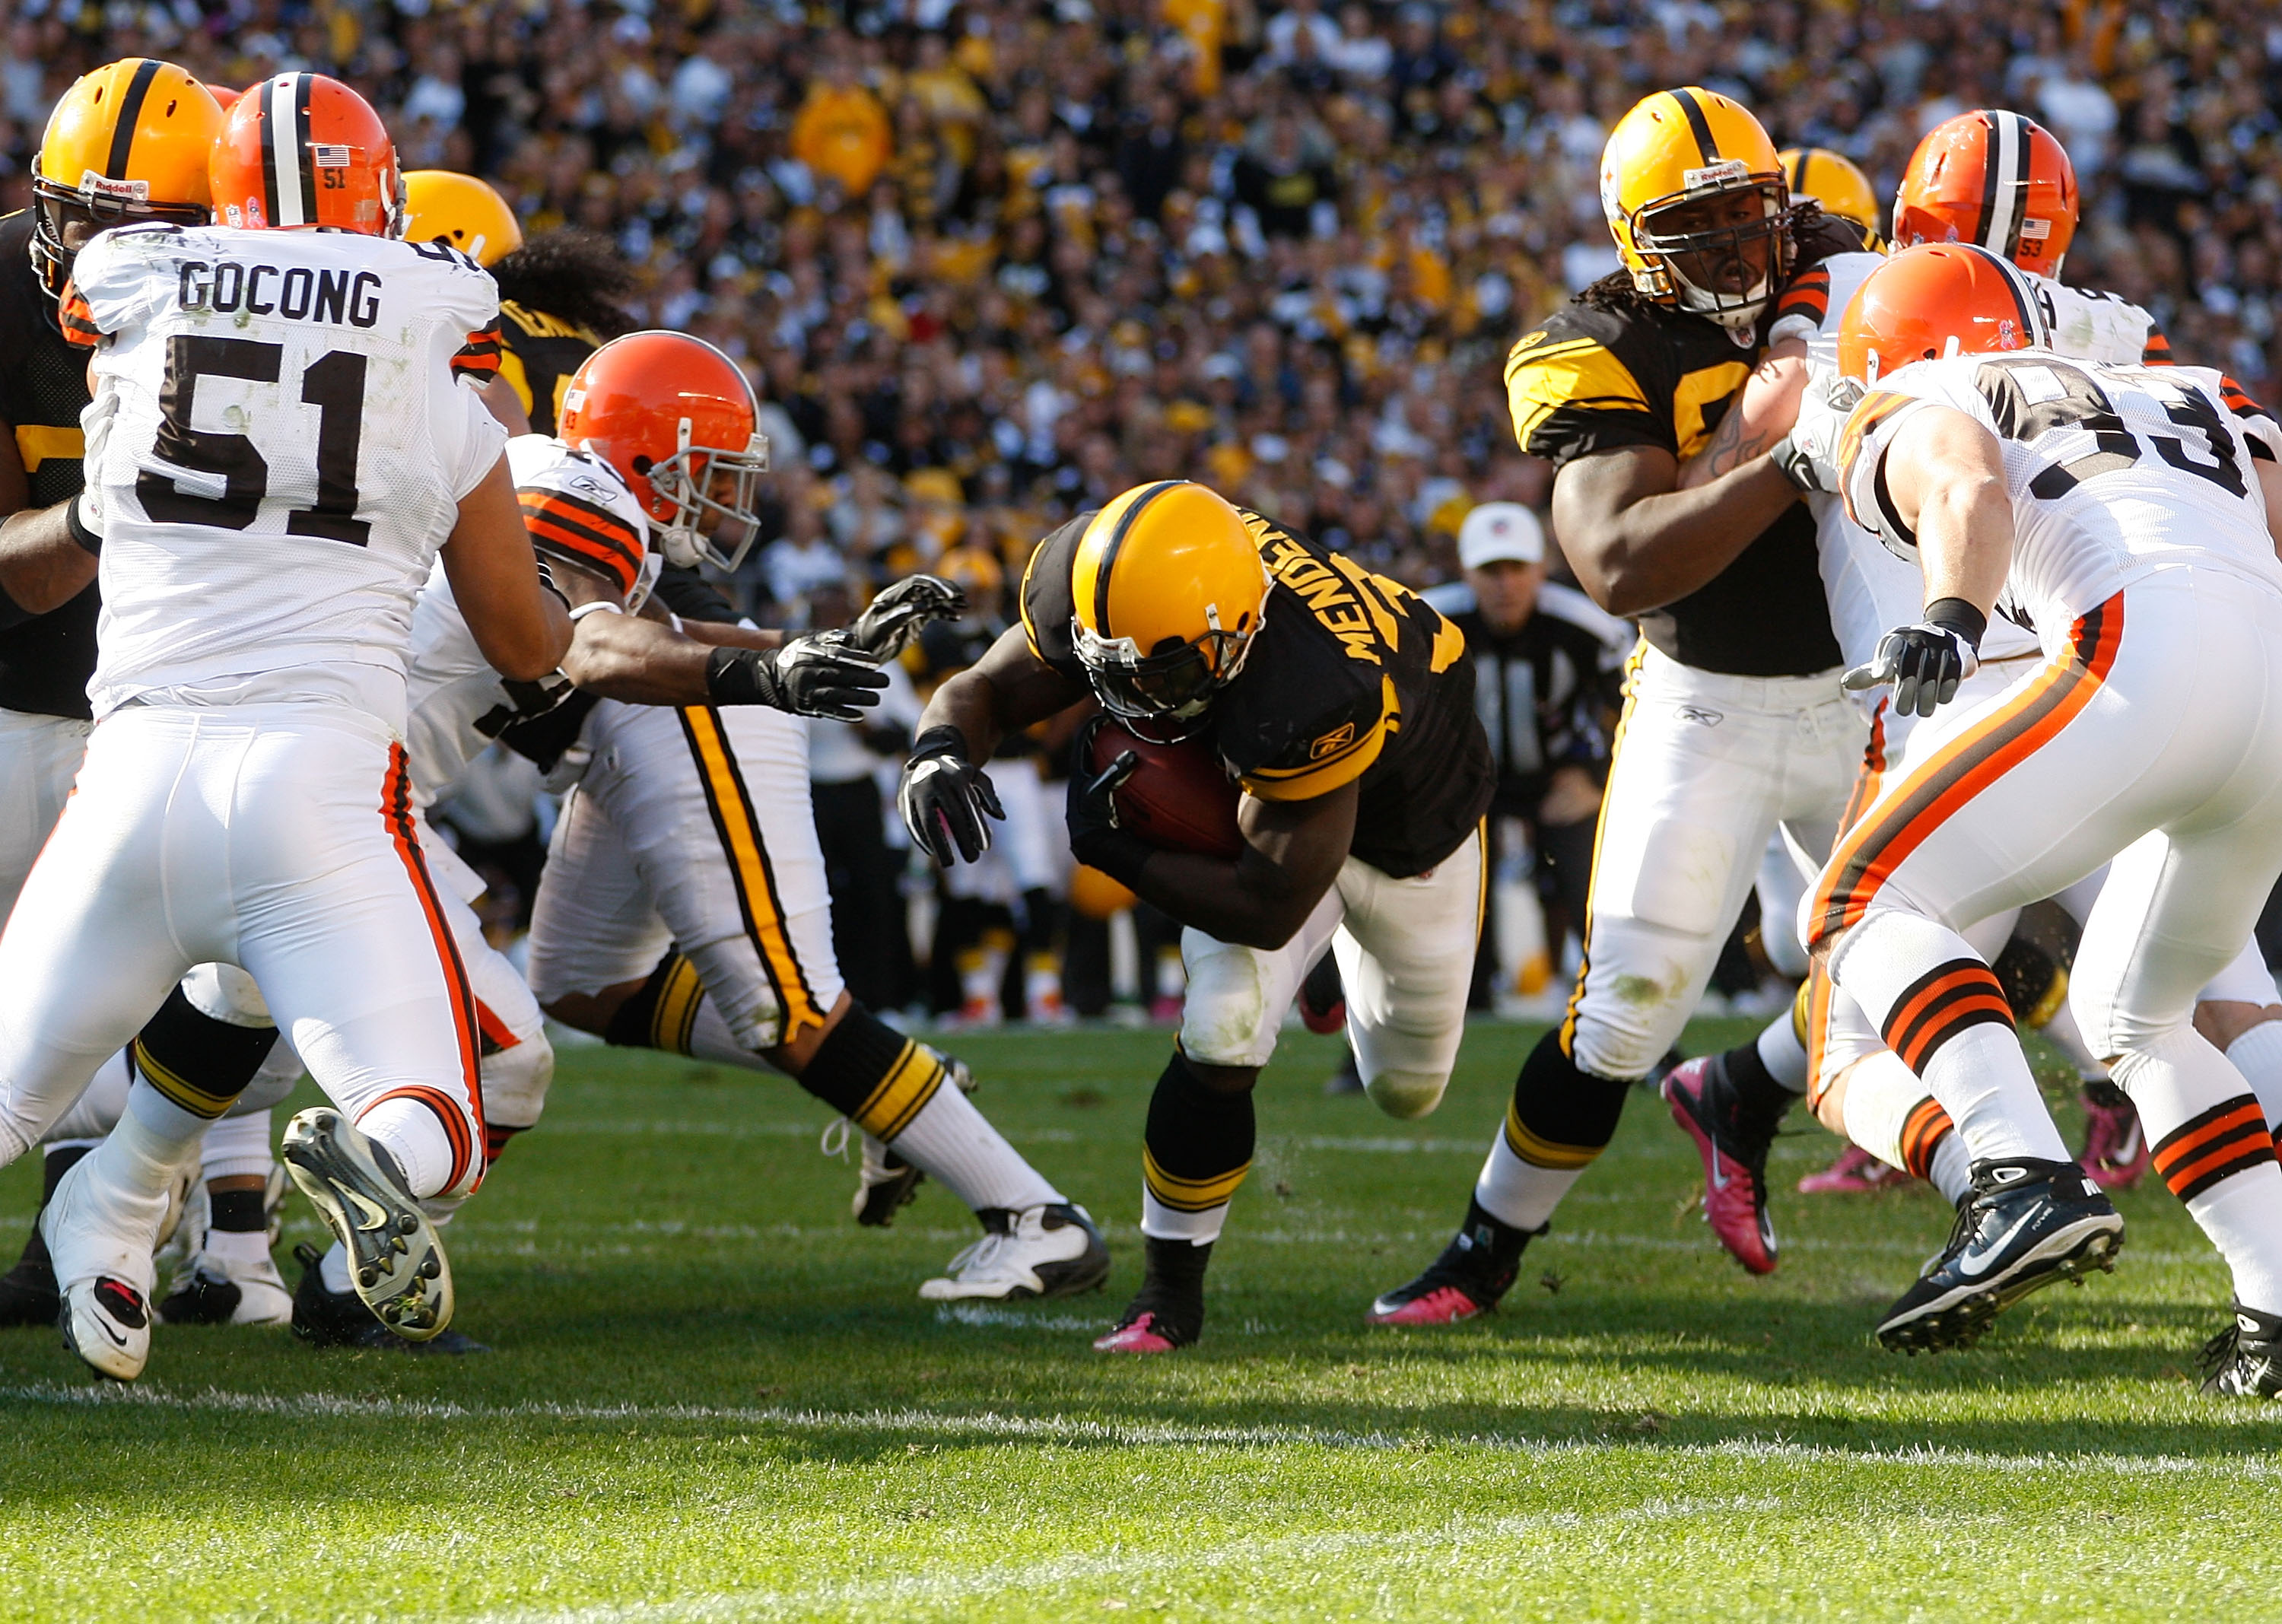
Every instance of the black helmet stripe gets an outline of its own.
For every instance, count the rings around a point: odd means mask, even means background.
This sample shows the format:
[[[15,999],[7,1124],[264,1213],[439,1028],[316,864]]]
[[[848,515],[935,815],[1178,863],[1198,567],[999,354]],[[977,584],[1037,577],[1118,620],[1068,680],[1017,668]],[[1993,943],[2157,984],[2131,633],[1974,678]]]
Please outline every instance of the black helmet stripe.
[[[260,167],[263,191],[264,225],[279,224],[280,195],[276,133],[278,79],[273,78],[254,92],[263,99],[259,120],[261,157]]]
[[[2009,258],[2016,247],[2026,206],[2027,131],[2021,114],[1989,110],[1982,114],[1987,134],[1982,194],[1973,241]]]
[[[2032,344],[2043,346],[2045,337],[2021,280],[2022,275],[2006,257],[1978,245],[1957,245],[1988,260],[2000,274],[2000,278],[2012,296],[2024,337]]]
[[[105,177],[114,180],[125,180],[133,142],[142,109],[151,87],[163,64],[156,59],[145,58],[140,62],[117,109],[111,143],[106,159]],[[76,186],[81,183],[79,177],[66,177],[61,183]]]
[[[1705,115],[1691,88],[1679,88],[1669,92],[1681,108],[1701,151],[1705,167],[1717,161],[1719,155]]]
[[[1108,608],[1111,577],[1117,554],[1144,508],[1166,491],[1188,482],[1165,479],[1140,493],[1122,514],[1103,549],[1097,569],[1094,596],[1095,621],[1099,635],[1110,637]],[[1144,657],[1151,651],[1138,650]]]

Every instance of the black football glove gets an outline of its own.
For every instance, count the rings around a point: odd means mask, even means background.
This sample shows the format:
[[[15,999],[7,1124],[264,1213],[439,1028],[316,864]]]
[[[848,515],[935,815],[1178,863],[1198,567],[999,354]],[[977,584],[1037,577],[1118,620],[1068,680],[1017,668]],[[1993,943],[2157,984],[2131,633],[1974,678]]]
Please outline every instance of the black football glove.
[[[897,657],[916,639],[920,630],[931,621],[955,618],[966,612],[966,602],[963,590],[954,583],[933,575],[919,574],[898,580],[880,592],[843,633],[849,645],[883,661]]]
[[[991,844],[988,820],[1005,817],[988,775],[967,758],[966,742],[956,727],[938,726],[921,733],[904,767],[897,798],[899,810],[914,844],[943,867],[951,867],[955,860],[975,861]]]
[[[889,681],[873,657],[847,646],[836,633],[793,636],[774,650],[716,648],[705,666],[709,700],[719,705],[761,704],[792,713],[850,722],[860,721]]]
[[[1930,717],[1938,706],[1954,698],[1960,683],[1977,671],[1977,646],[1986,628],[1986,617],[1968,601],[1946,597],[1927,606],[1925,621],[1886,633],[1872,662],[1849,671],[1842,680],[1847,689],[1867,689],[1891,680],[1895,687],[1894,714]]]
[[[1098,773],[1091,766],[1093,736],[1108,720],[1098,714],[1081,729],[1074,747],[1074,760],[1067,793],[1066,820],[1073,857],[1129,888],[1154,849],[1135,834],[1120,827],[1114,791],[1132,776],[1140,765],[1138,756],[1127,750]]]

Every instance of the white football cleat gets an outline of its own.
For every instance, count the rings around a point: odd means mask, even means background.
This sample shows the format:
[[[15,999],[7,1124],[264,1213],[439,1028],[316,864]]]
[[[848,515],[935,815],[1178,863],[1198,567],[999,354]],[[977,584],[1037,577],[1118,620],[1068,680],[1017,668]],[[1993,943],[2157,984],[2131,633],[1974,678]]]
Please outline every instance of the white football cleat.
[[[171,1325],[220,1325],[285,1326],[291,1323],[293,1300],[265,1245],[258,1259],[237,1258],[209,1248],[195,1252],[176,1273],[158,1310],[159,1319]]]
[[[424,1341],[446,1329],[453,1315],[454,1297],[451,1272],[439,1237],[384,1147],[369,1139],[331,1107],[316,1107],[296,1114],[284,1131],[281,1154],[295,1184],[313,1203],[348,1252],[351,1286],[384,1325],[408,1340]]]
[[[1059,1202],[1015,1211],[1004,1208],[985,1209],[977,1215],[985,1226],[985,1235],[954,1256],[942,1277],[924,1281],[918,1293],[922,1300],[942,1302],[974,1299],[1005,1301],[1073,1295],[1102,1286],[1111,1264],[1104,1239],[1083,1207]]]
[[[94,1176],[98,1156],[84,1157],[64,1176],[41,1215],[41,1232],[50,1251],[62,1301],[58,1321],[65,1343],[99,1375],[124,1382],[138,1378],[147,1362],[150,1342],[152,1240],[166,1215],[168,1193],[147,1197],[114,1188]]]

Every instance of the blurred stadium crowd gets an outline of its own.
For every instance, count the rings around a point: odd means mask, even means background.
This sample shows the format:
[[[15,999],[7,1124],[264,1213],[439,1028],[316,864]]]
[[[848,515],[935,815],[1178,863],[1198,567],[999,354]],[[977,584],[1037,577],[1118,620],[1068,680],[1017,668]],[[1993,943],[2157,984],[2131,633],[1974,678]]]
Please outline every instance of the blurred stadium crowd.
[[[769,621],[802,620],[912,567],[945,570],[986,600],[1050,525],[1149,477],[1194,476],[1417,587],[1454,579],[1463,515],[1487,501],[1544,504],[1548,472],[1514,449],[1500,375],[1510,339],[1568,294],[1616,268],[1595,182],[1608,127],[1649,89],[1692,82],[1744,100],[1781,144],[1829,146],[1857,160],[1886,198],[1922,131],[1976,105],[2027,111],[2062,137],[2083,183],[2085,206],[2067,279],[2114,291],[2154,312],[2182,360],[2222,365],[2257,394],[2282,383],[2282,13],[2268,0],[1749,4],[1743,0],[849,0],[804,8],[784,0],[14,0],[0,39],[0,205],[20,208],[47,111],[79,72],[126,53],[163,55],[222,86],[304,66],[345,77],[384,110],[406,167],[457,168],[493,178],[532,231],[569,224],[607,236],[642,275],[636,318],[707,337],[746,365],[765,400],[775,463],[766,537],[734,583],[741,604]],[[462,833],[501,854],[501,895],[527,897],[538,860],[524,784],[462,786]],[[842,944],[852,982],[875,960],[881,1006],[911,1001],[912,961],[890,933],[875,951]],[[882,773],[894,742],[819,755],[819,800]],[[858,865],[892,886],[886,848]],[[936,1006],[962,996],[938,964]]]

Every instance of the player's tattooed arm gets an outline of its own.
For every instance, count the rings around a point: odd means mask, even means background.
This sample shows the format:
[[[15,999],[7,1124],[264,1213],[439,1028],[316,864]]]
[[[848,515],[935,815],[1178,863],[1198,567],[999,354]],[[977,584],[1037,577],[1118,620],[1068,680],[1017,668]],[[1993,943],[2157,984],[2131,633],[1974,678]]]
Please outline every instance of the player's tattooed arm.
[[[1583,456],[1566,464],[1555,478],[1552,507],[1554,527],[1580,585],[1604,610],[1618,616],[1640,615],[1695,592],[1717,577],[1797,499],[1798,493],[1768,456],[1758,455],[1691,490],[1679,487],[1680,464],[1673,453],[1655,446],[1631,446]]]
[[[1239,805],[1238,820],[1246,847],[1232,860],[1168,851],[1153,851],[1138,872],[1123,877],[1134,892],[1178,921],[1220,940],[1269,952],[1282,948],[1299,931],[1336,878],[1352,846],[1360,780],[1353,780],[1325,795],[1300,802],[1269,801],[1246,795]]]
[[[1693,489],[1737,470],[1753,459],[1764,456],[1793,425],[1808,376],[1805,341],[1790,338],[1773,347],[1751,374],[1743,389],[1722,417],[1707,448],[1681,467],[1679,481],[1680,489]]]

